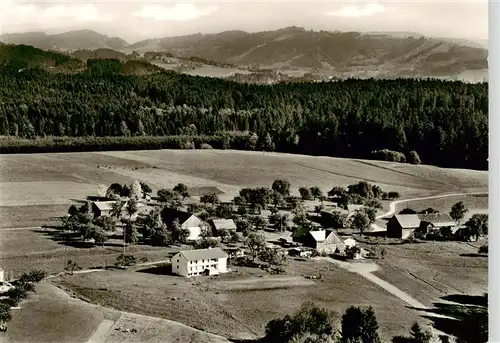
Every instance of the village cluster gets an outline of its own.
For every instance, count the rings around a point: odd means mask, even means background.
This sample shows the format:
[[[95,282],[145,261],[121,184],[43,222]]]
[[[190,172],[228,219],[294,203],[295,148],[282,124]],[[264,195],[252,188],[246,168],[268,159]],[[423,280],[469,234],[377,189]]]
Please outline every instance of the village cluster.
[[[147,184],[137,181],[129,185],[112,184],[106,191],[106,196],[87,203],[79,208],[73,205],[64,221],[64,228],[74,232],[85,241],[102,244],[118,231],[122,230],[124,252],[120,259],[122,265],[133,264],[133,257],[126,254],[125,245],[142,243],[154,245],[179,247],[179,251],[172,258],[172,273],[183,276],[214,275],[229,272],[228,265],[258,265],[273,273],[283,272],[287,257],[304,258],[320,255],[328,255],[340,259],[376,258],[380,252],[361,248],[354,236],[364,237],[377,236],[411,241],[416,238],[464,239],[471,240],[481,234],[481,216],[473,216],[479,229],[457,224],[467,210],[460,202],[452,210],[453,220],[448,214],[438,213],[430,208],[420,213],[406,209],[388,219],[385,229],[378,225],[377,210],[382,209],[382,200],[393,200],[400,196],[395,192],[385,192],[377,186],[363,181],[346,187],[334,187],[326,195],[317,187],[299,189],[300,196],[291,196],[291,184],[285,180],[275,180],[270,188],[246,188],[230,201],[221,201],[216,193],[207,193],[197,196],[191,195],[187,185],[179,184],[172,189],[159,189],[156,197],[151,197],[152,190]]]

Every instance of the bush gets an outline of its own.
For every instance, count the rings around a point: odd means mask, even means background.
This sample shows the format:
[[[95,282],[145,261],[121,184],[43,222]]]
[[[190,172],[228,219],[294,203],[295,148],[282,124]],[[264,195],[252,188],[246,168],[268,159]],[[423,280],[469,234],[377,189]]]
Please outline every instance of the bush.
[[[421,161],[419,156],[417,152],[413,150],[409,152],[408,162],[412,164],[417,164],[415,165],[421,164]]]
[[[478,251],[479,254],[488,254],[488,245],[484,245],[480,247]]]
[[[406,158],[404,154],[400,152],[394,151],[387,149],[381,149],[383,150],[378,150],[372,151],[372,158],[378,160],[394,162],[405,163],[406,162]]]
[[[45,271],[36,269],[26,273],[25,273],[19,278],[19,282],[22,283],[37,283],[41,281],[46,277],[47,273]]]
[[[135,265],[137,262],[137,260],[135,256],[131,255],[126,255],[122,254],[117,257],[115,264],[118,267],[127,268],[127,267]]]
[[[206,143],[202,143],[200,146],[201,149],[213,149],[213,148],[210,144]]]
[[[9,321],[12,319],[11,310],[11,305],[8,304],[2,301],[1,303],[0,301],[0,323]]]

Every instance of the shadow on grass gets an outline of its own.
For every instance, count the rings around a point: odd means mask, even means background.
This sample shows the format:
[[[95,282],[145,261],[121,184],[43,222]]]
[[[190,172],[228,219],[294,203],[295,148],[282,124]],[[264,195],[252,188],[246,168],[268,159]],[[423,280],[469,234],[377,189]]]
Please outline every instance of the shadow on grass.
[[[137,272],[144,273],[146,273],[156,275],[174,275],[172,272],[172,265],[170,264],[162,264],[162,265],[154,267],[152,267],[144,269],[137,270]]]
[[[461,341],[469,343],[480,343],[487,342],[488,338],[488,311],[487,306],[488,298],[487,294],[480,296],[473,296],[458,294],[441,297],[446,301],[455,302],[455,304],[445,303],[434,303],[434,308],[430,309],[416,309],[428,313],[421,316],[433,322],[433,326],[444,333],[457,337]],[[445,317],[436,317],[428,314],[437,314]]]
[[[488,258],[488,255],[484,254],[470,253],[463,253],[459,255],[462,257],[479,257]]]
[[[91,242],[82,242],[79,234],[60,230],[60,227],[57,227],[52,230],[34,230],[33,232],[39,233],[50,238],[52,240],[58,244],[76,248],[82,248],[87,249],[96,247],[100,247],[104,246],[105,248],[114,247],[119,248],[123,246],[122,243],[105,242],[104,245],[97,245]]]
[[[235,343],[263,343],[266,341],[262,338],[258,339],[229,339],[230,342]]]

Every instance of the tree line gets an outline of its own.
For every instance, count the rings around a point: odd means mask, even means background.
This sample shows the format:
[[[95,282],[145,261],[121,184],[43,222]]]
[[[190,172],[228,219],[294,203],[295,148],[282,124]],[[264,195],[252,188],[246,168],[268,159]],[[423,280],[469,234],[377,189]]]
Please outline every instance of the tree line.
[[[250,150],[273,150],[284,152],[355,158],[388,158],[402,160],[400,153],[411,159],[434,165],[483,169],[487,169],[488,111],[488,85],[430,80],[361,80],[351,79],[337,82],[260,85],[241,84],[215,78],[195,77],[168,71],[143,76],[118,74],[118,64],[109,61],[93,61],[89,71],[74,74],[50,73],[37,68],[20,70],[0,66],[0,135],[27,138],[54,136],[87,137],[91,142],[95,137],[118,136],[123,137],[178,136],[216,136],[214,147],[238,148]],[[71,144],[59,143],[58,144],[71,148]]]

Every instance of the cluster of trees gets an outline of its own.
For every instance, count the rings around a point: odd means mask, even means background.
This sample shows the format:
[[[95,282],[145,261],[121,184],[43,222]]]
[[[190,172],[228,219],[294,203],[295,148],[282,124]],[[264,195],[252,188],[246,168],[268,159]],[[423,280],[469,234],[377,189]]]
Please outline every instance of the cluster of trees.
[[[249,258],[245,257],[235,263],[249,264],[247,263],[254,263],[258,260],[264,263],[263,267],[272,273],[284,273],[287,263],[287,257],[284,252],[273,249],[266,246],[266,240],[263,234],[252,232],[245,238],[245,244],[249,251]]]
[[[381,343],[382,341],[378,333],[379,325],[374,311],[372,307],[364,308],[353,306],[348,307],[341,318],[340,330],[336,329],[335,319],[336,315],[334,312],[318,307],[310,302],[305,302],[293,315],[286,315],[282,318],[271,320],[266,326],[266,335],[263,341],[271,343]],[[429,330],[424,330],[419,324],[415,322],[410,329],[410,337],[402,337],[398,336],[393,339],[393,343],[422,343],[441,342],[441,340],[433,335]]]
[[[5,298],[0,299],[0,324],[8,322],[12,319],[11,307],[16,307],[21,301],[27,297],[29,292],[35,291],[35,285],[46,277],[46,271],[36,269],[29,272],[23,273],[17,281],[13,282],[15,286],[9,290],[4,294]]]
[[[408,158],[404,153],[398,151],[394,151],[387,149],[380,150],[376,150],[372,152],[372,156],[374,159],[386,161],[396,162],[403,163],[420,164],[421,162],[420,158],[418,154],[415,150],[411,150],[408,154]]]
[[[20,70],[0,67],[0,135],[28,138],[50,136],[90,137],[88,142],[96,142],[91,136],[167,136],[183,134],[188,127],[195,126],[197,135],[218,136],[212,146],[270,150],[317,155],[362,158],[372,158],[372,151],[386,149],[407,155],[414,160],[442,166],[487,169],[488,107],[488,85],[426,80],[350,80],[322,83],[294,83],[271,85],[240,84],[219,79],[188,76],[167,71],[145,76],[128,76],[116,74],[117,64],[92,61],[94,73],[55,74],[36,69]],[[231,132],[243,132],[239,135],[227,135]],[[65,149],[72,149],[71,144],[66,144]]]

